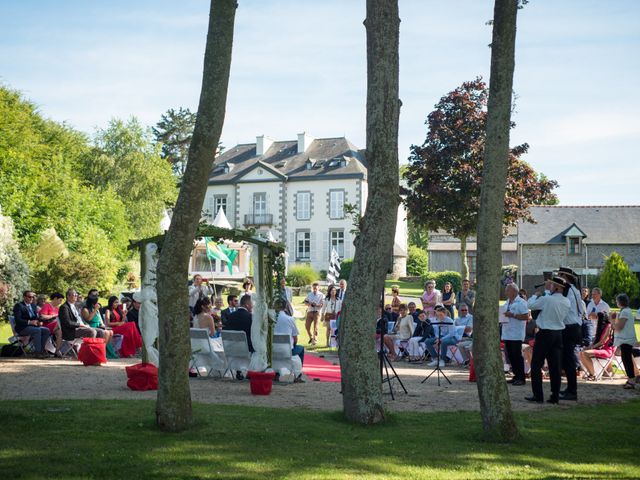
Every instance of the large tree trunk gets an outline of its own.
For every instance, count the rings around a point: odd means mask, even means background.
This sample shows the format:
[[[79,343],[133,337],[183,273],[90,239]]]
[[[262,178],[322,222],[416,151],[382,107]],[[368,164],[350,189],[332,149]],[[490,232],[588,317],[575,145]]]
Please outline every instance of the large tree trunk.
[[[191,402],[188,378],[188,365],[190,354],[188,304],[186,284],[188,273],[188,264],[195,234],[200,218],[209,175],[214,160],[224,121],[232,48],[235,13],[237,6],[236,0],[212,0],[211,4],[201,92],[195,127],[189,151],[189,161],[185,172],[169,230],[166,235],[158,265],[157,285],[160,329],[159,334],[160,355],[159,382],[156,411],[158,427],[168,431],[178,431],[187,427],[191,420]]]
[[[490,87],[488,105],[487,130],[478,227],[477,296],[474,311],[474,352],[483,427],[486,437],[503,441],[509,441],[515,438],[518,434],[504,377],[500,353],[496,310],[499,300],[501,261],[501,247],[505,194],[508,168],[510,120],[514,64],[514,57],[518,0],[496,0],[494,10]]]
[[[375,423],[384,419],[380,372],[375,351],[374,337],[376,316],[376,308],[379,303],[387,270],[391,265],[399,198],[398,154],[399,86],[399,20],[397,0],[367,0],[367,17],[364,23],[367,31],[367,129],[366,150],[368,166],[369,195],[367,201],[366,212],[360,223],[360,232],[356,244],[356,253],[350,278],[350,285],[342,311],[340,356],[343,384],[343,404],[345,417],[352,421],[367,424]]]
[[[469,268],[467,256],[467,238],[468,237],[464,236],[459,238],[461,246],[460,253],[461,269],[460,273],[461,273],[462,280],[469,279]]]

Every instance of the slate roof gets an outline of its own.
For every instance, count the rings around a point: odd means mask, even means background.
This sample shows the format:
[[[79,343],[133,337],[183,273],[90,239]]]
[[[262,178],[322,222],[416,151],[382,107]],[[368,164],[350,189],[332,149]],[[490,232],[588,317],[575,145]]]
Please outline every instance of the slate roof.
[[[217,157],[209,177],[209,185],[220,184],[231,184],[236,183],[259,163],[267,169],[281,174],[288,181],[319,179],[325,180],[347,178],[359,178],[366,179],[367,165],[364,152],[356,147],[344,137],[314,139],[305,152],[297,153],[297,140],[285,141],[275,141],[263,155],[257,156],[255,143],[237,145],[225,151]],[[306,164],[309,159],[313,162],[313,168],[307,169]],[[230,167],[227,173],[219,167],[226,164]],[[346,165],[342,166],[333,160],[346,160]]]
[[[520,222],[518,226],[518,243],[525,244],[553,244],[566,243],[566,233],[577,232],[576,228],[586,236],[581,241],[586,244],[640,244],[640,206],[535,206],[530,209],[536,223]]]

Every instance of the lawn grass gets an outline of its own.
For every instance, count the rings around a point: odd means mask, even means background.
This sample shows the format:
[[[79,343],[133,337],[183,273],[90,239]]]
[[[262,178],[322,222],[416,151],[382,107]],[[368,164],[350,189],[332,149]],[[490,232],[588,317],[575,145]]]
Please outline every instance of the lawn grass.
[[[276,409],[234,406],[194,405],[194,428],[180,434],[163,434],[154,426],[154,403],[147,401],[56,401],[0,402],[0,424],[4,433],[0,439],[0,471],[21,478],[149,478],[162,479],[185,478],[296,478],[336,479],[349,478],[455,479],[548,478],[640,478],[637,442],[626,435],[637,430],[640,413],[640,400],[614,405],[583,406],[570,409],[550,407],[538,412],[518,415],[522,438],[512,444],[492,444],[481,441],[480,415],[474,412],[422,413],[395,413],[382,425],[366,427],[345,423],[340,413],[315,412],[303,409]]]

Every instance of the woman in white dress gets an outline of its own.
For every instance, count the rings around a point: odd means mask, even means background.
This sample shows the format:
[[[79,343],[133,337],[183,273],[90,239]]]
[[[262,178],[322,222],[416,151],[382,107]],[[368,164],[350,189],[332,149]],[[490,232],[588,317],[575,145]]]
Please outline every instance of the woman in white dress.
[[[337,290],[335,285],[330,285],[322,308],[320,317],[324,322],[326,330],[326,346],[330,348],[331,324],[331,320],[336,320],[337,316],[341,309],[342,301],[337,298]]]
[[[224,351],[221,337],[217,336],[218,330],[217,326],[210,312],[211,310],[211,304],[209,298],[205,297],[196,302],[194,309],[194,315],[193,322],[194,328],[207,329],[209,336],[209,342],[215,357],[218,364],[218,369],[224,369],[225,365],[223,354]]]

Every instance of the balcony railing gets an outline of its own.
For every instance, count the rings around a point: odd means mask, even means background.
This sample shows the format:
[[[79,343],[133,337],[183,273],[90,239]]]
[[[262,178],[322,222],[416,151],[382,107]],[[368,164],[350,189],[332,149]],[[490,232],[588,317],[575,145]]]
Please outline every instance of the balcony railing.
[[[245,214],[244,219],[244,226],[269,226],[273,225],[273,214],[259,213],[261,214]]]

